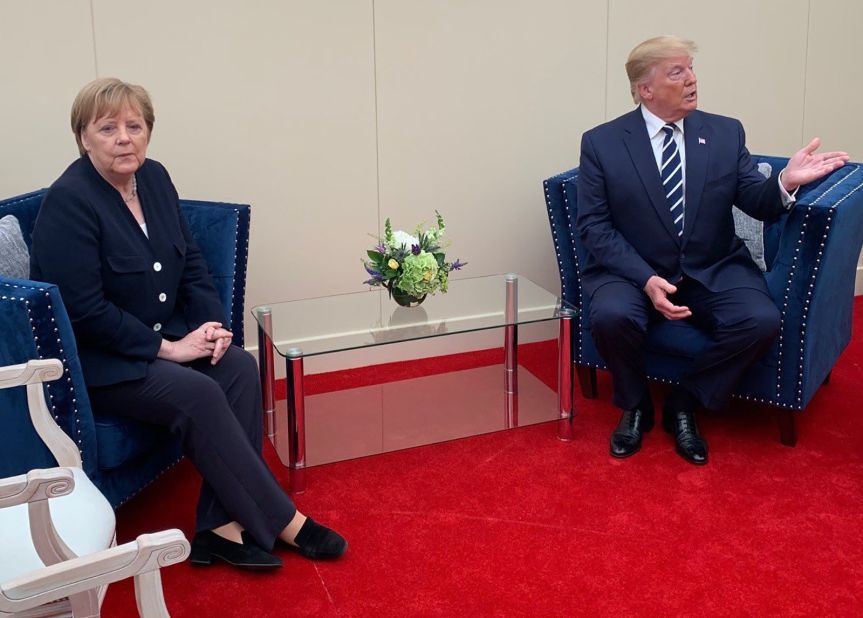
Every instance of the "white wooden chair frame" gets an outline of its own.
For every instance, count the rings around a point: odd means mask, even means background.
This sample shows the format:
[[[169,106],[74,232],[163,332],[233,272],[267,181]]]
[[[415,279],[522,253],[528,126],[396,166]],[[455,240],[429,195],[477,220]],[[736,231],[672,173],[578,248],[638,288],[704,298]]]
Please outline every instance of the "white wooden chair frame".
[[[25,364],[0,367],[0,389],[26,385],[28,406],[33,425],[58,462],[58,467],[44,470],[33,470],[26,474],[0,480],[0,508],[27,504],[31,537],[37,553],[46,567],[9,581],[0,582],[0,617],[39,618],[62,616],[77,618],[97,618],[108,584],[134,576],[137,607],[141,618],[169,618],[162,591],[159,569],[185,560],[189,554],[189,544],[180,530],[175,529],[140,536],[134,541],[83,556],[76,556],[59,536],[52,522],[49,506],[49,499],[73,493],[75,484],[71,467],[81,468],[80,455],[74,443],[55,423],[46,406],[42,383],[60,378],[64,368],[58,359],[30,360]]]

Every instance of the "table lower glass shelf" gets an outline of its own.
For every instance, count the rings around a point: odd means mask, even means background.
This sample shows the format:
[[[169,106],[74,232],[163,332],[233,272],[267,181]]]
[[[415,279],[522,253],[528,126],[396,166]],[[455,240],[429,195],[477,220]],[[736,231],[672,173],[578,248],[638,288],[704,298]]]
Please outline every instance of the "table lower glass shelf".
[[[508,414],[503,390],[505,367],[500,364],[381,384],[305,396],[306,467],[440,442],[559,419],[558,394],[523,367],[518,367],[518,397],[514,413]],[[283,400],[276,402],[274,445],[283,463],[289,465],[288,448],[287,403]]]

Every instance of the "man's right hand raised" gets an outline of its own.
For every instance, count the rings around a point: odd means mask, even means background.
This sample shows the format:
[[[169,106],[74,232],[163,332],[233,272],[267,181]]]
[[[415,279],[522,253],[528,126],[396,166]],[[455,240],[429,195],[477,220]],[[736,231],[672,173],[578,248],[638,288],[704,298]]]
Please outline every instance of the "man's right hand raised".
[[[656,310],[669,320],[679,320],[692,316],[691,312],[688,307],[675,305],[668,299],[668,295],[676,293],[677,288],[665,279],[657,275],[653,275],[647,281],[644,287],[644,291],[648,295]]]

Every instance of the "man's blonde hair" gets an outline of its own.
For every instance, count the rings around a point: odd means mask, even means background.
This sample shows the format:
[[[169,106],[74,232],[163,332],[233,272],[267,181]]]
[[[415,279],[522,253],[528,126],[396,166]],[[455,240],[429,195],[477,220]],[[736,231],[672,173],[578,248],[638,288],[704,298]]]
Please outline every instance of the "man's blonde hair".
[[[630,85],[633,101],[638,105],[641,101],[638,91],[638,85],[650,77],[654,69],[659,62],[668,58],[684,55],[691,57],[697,52],[697,46],[693,41],[680,38],[674,35],[662,35],[647,40],[636,46],[630,53],[625,66]]]
[[[127,83],[115,78],[100,78],[90,82],[83,87],[74,100],[71,112],[71,125],[81,156],[86,154],[81,137],[88,124],[93,121],[106,115],[118,113],[124,106],[128,105],[138,110],[143,117],[148,129],[148,134],[152,133],[155,120],[153,106],[148,93],[143,87]]]

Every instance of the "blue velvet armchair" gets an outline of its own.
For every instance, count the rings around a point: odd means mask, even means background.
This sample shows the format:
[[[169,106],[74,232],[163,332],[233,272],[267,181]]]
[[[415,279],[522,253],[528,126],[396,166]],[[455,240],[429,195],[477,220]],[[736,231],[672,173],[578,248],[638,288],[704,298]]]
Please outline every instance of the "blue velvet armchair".
[[[765,275],[769,292],[782,314],[781,333],[770,351],[746,372],[734,396],[779,408],[780,439],[788,446],[796,444],[795,413],[803,410],[823,383],[827,382],[835,362],[850,340],[856,269],[863,239],[863,165],[851,162],[826,177],[799,190],[796,207],[776,221],[764,226],[765,259],[768,269]],[[544,180],[545,199],[560,272],[562,297],[580,309],[572,334],[573,361],[584,398],[596,397],[596,368],[606,368],[592,339],[587,321],[590,299],[582,292],[578,269],[586,251],[573,229],[577,204],[576,180],[579,172],[576,168]],[[704,333],[686,322],[663,321],[652,327],[648,334],[646,362],[649,378],[673,384],[708,341]],[[756,163],[767,162],[775,170],[783,169],[788,159],[754,155]]]
[[[56,358],[63,362],[64,378],[45,386],[48,404],[57,423],[75,442],[81,454],[84,472],[116,508],[178,461],[181,455],[179,442],[165,430],[109,414],[94,416],[86,391],[71,325],[57,287],[48,283],[0,277],[0,366],[24,363],[31,359]],[[225,309],[225,320],[234,334],[234,343],[243,346],[243,318],[250,212],[249,205],[181,200],[182,210],[207,262]],[[35,432],[29,420],[24,389],[0,390],[0,478],[23,474],[32,469],[54,467],[57,463]],[[32,230],[45,189],[0,202],[0,218],[11,213],[19,220],[25,242],[30,246]]]

